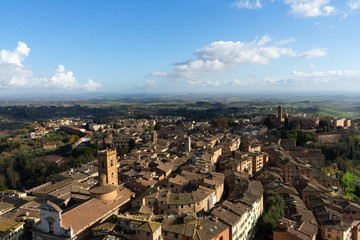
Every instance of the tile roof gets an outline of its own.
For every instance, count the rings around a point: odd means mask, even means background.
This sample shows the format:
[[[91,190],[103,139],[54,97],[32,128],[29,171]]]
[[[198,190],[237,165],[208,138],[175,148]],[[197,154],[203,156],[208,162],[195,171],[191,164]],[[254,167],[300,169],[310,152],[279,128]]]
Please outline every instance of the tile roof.
[[[130,196],[126,195],[122,191],[118,193],[118,198],[113,201],[109,202],[104,202],[97,199],[93,198],[86,202],[62,214],[62,226],[67,230],[70,226],[73,228],[74,234],[78,234],[95,223],[99,220],[107,216],[118,209],[121,206],[130,200]]]
[[[20,227],[24,225],[26,223],[20,222],[16,222],[6,218],[2,217],[0,217],[0,236],[3,237],[7,236],[7,235],[15,230]]]
[[[161,223],[155,222],[147,222],[136,228],[137,231],[139,231],[154,233],[156,230],[157,232],[157,229],[161,227]]]
[[[211,214],[216,217],[217,217],[222,221],[231,226],[235,226],[240,220],[241,218],[242,217],[237,214],[221,206],[213,210]]]
[[[169,217],[164,220],[162,224],[163,224],[162,228],[164,232],[167,232],[176,233],[180,235],[188,237],[193,238],[196,228],[196,219],[192,221],[190,221],[186,223],[184,218],[179,216],[175,216],[177,217]]]

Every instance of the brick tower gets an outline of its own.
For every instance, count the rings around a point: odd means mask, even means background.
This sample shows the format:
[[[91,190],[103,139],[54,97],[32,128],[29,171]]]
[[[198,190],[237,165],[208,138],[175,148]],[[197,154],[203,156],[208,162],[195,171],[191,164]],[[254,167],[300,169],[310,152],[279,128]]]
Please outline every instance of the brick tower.
[[[281,123],[282,120],[282,108],[280,104],[278,107],[278,118]]]
[[[157,144],[157,132],[155,131],[153,131],[151,136],[151,140],[152,140],[154,144]]]
[[[98,170],[99,180],[103,174],[106,176],[106,183],[110,185],[113,185],[118,186],[118,179],[117,158],[117,154],[116,150],[109,150],[107,149],[102,151],[98,151]]]

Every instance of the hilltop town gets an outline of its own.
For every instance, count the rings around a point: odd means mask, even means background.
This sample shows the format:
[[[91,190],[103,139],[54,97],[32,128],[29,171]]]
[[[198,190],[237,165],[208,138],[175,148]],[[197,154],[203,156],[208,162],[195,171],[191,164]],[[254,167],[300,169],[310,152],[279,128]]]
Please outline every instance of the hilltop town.
[[[31,149],[20,143],[13,148],[19,149],[21,145],[26,151],[10,151],[14,138],[7,137],[2,146],[2,183],[3,189],[0,193],[0,239],[107,239],[150,239],[154,240],[187,239],[199,240],[254,239],[360,239],[360,191],[356,162],[357,147],[360,143],[358,125],[349,119],[320,116],[307,116],[284,113],[280,105],[277,110],[263,118],[219,118],[212,120],[192,121],[180,116],[154,116],[148,119],[124,119],[98,123],[79,118],[66,118],[37,122],[17,132]],[[345,142],[351,145],[349,161],[338,158],[341,150],[332,158],[328,147]]]

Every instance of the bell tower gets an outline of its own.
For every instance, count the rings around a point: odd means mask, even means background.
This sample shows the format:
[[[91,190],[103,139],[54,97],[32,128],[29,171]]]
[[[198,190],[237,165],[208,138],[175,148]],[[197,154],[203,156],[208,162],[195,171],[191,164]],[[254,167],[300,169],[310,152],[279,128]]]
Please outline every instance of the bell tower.
[[[279,105],[278,110],[278,117],[280,120],[281,122],[282,116],[282,109],[281,105]]]
[[[102,176],[102,175],[106,176],[106,184],[118,186],[118,179],[117,158],[117,154],[116,150],[110,150],[106,149],[102,151],[98,151],[98,173],[100,181]],[[104,181],[105,179],[105,178],[101,180]]]
[[[155,131],[153,131],[151,136],[151,140],[152,140],[154,144],[157,144],[157,132]]]

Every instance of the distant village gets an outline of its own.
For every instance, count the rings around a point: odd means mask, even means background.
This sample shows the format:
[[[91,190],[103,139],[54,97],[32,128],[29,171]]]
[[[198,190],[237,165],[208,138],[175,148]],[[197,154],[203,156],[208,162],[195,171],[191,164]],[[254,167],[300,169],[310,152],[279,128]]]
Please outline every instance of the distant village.
[[[264,124],[264,119],[235,119],[236,126],[215,127],[206,121],[201,122],[187,121],[184,117],[156,116],[151,119],[124,119],[112,124],[102,124],[76,119],[63,119],[44,123],[27,134],[30,139],[42,138],[51,132],[62,131],[79,137],[68,150],[80,149],[92,144],[97,144],[96,160],[76,168],[50,176],[44,184],[25,191],[7,190],[0,192],[0,239],[10,240],[26,239],[45,240],[76,239],[101,239],[105,240],[126,239],[159,240],[185,239],[190,240],[243,240],[252,239],[265,233],[260,223],[269,216],[271,197],[277,196],[284,201],[284,216],[276,220],[276,227],[269,236],[275,240],[360,239],[360,204],[341,195],[340,181],[336,176],[339,170],[336,163],[325,165],[325,156],[320,149],[298,146],[295,140],[281,138],[268,134],[270,127]],[[358,127],[348,119],[296,116],[283,113],[283,109],[279,105],[277,112],[268,116],[269,123],[276,129],[288,126],[295,130],[315,133],[315,142],[334,143],[358,133]],[[38,159],[45,164],[65,165],[69,159],[65,156],[51,154]],[[328,120],[337,131],[316,133],[316,129],[324,118]],[[56,144],[50,142],[43,145],[43,149],[57,149]]]

